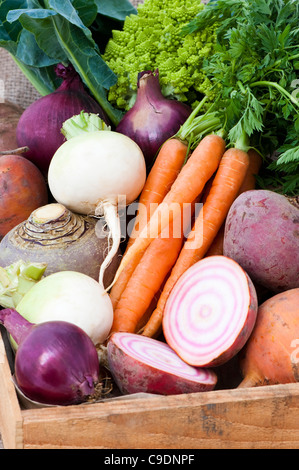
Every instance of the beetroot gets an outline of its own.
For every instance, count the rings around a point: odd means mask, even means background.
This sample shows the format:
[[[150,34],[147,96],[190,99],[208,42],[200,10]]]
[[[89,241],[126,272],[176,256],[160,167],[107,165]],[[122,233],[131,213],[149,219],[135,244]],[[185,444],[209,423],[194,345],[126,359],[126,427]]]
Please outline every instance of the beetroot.
[[[120,390],[124,394],[129,394],[141,392],[168,395],[206,391],[211,390],[215,387],[217,380],[216,374],[212,371],[207,369],[195,368],[190,366],[180,359],[174,351],[166,344],[158,340],[133,333],[118,332],[112,334],[109,340],[107,348],[109,368],[114,379]]]
[[[269,190],[251,190],[240,195],[233,203],[227,216],[224,236],[223,253],[240,264],[249,275],[253,281],[276,293],[294,288],[299,287],[299,209],[298,198],[293,200]]]
[[[236,355],[247,341],[255,324],[258,306],[256,292],[252,282],[244,270],[234,261],[224,256],[215,255],[203,259],[197,262],[182,275],[173,288],[166,303],[162,322],[164,335],[167,342],[186,363],[199,367],[212,367],[222,365]]]

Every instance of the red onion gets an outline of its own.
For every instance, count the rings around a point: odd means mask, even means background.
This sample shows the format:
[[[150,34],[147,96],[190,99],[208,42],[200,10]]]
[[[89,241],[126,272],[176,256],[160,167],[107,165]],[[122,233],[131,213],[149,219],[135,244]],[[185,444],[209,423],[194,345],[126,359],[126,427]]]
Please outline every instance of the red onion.
[[[34,102],[23,112],[17,125],[16,134],[18,146],[27,146],[30,150],[24,155],[31,161],[46,175],[48,167],[53,155],[65,139],[61,131],[63,122],[82,111],[98,114],[109,126],[110,124],[108,118],[100,106],[88,93],[85,89],[80,77],[71,64],[67,68],[61,64],[58,64],[55,69],[56,75],[64,79],[58,89],[51,93],[38,99]]]
[[[152,165],[156,154],[161,145],[169,138],[176,134],[180,127],[191,113],[191,108],[187,105],[174,99],[167,99],[162,94],[159,82],[159,74],[157,69],[155,72],[147,71],[141,72],[138,76],[137,87],[137,97],[134,105],[123,117],[115,130],[128,136],[138,144],[144,155],[148,170]]]
[[[12,336],[18,345],[15,360],[15,378],[17,386],[25,396],[31,400],[41,403],[53,405],[67,405],[81,403],[89,396],[93,394],[95,390],[94,386],[99,380],[99,361],[96,349],[88,335],[80,327],[65,321],[50,321],[38,324],[30,323],[14,309],[2,309],[0,313],[0,321]]]

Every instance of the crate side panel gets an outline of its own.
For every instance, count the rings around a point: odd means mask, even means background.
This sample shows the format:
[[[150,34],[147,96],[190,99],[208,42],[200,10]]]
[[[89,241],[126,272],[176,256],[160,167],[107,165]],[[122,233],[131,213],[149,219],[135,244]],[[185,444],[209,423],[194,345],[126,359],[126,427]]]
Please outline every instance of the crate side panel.
[[[20,408],[14,385],[11,378],[11,370],[7,353],[7,342],[2,328],[1,326],[0,337],[0,429],[3,442],[4,448],[14,449],[23,448],[22,412]]]
[[[25,410],[23,415],[24,419],[24,448],[95,448],[118,449],[174,449],[241,448],[299,448],[299,387],[295,385],[263,387],[256,389],[229,390],[169,397],[162,396],[149,399],[123,400],[114,402],[37,410]]]

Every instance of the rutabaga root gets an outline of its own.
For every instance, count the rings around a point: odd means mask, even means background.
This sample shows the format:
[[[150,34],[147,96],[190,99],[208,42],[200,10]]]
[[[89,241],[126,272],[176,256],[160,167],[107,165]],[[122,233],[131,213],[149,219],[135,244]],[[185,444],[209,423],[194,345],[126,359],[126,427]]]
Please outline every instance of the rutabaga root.
[[[115,255],[117,254],[119,248],[121,236],[121,230],[117,204],[112,203],[109,201],[102,201],[98,206],[95,211],[95,216],[103,215],[106,221],[109,230],[108,241],[108,247],[109,251],[102,264],[101,265],[99,273],[99,282],[104,288],[104,274],[106,269],[107,269]],[[112,284],[105,289],[105,293],[112,287],[113,281]],[[109,242],[112,241],[112,243]]]

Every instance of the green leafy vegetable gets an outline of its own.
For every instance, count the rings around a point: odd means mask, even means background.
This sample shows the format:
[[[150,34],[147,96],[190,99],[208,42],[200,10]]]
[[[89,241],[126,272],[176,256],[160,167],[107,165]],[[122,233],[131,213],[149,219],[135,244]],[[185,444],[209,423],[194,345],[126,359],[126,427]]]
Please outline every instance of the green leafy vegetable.
[[[214,53],[204,62],[203,71],[218,90],[217,109],[222,111],[226,131],[231,144],[241,143],[256,147],[267,157],[259,181],[261,185],[266,183],[275,189],[290,194],[299,194],[299,79],[298,75],[299,43],[299,4],[297,0],[219,0],[211,2],[190,21],[183,29],[183,34],[191,35],[217,24],[217,41]]]
[[[107,99],[107,91],[116,82],[117,78],[115,74],[104,61],[101,54],[99,44],[103,47],[111,33],[108,26],[121,28],[126,15],[137,13],[129,0],[102,2],[98,0],[66,0],[62,2],[57,0],[0,0],[0,47],[5,47],[12,55],[24,73],[39,92],[43,95],[47,94],[56,89],[58,84],[54,76],[53,65],[61,62],[65,64],[72,63],[91,93],[106,112],[112,123],[117,124],[123,114],[114,108]]]

